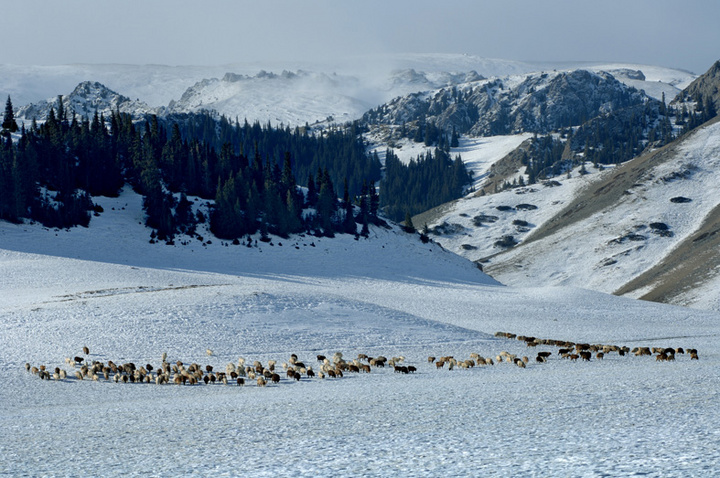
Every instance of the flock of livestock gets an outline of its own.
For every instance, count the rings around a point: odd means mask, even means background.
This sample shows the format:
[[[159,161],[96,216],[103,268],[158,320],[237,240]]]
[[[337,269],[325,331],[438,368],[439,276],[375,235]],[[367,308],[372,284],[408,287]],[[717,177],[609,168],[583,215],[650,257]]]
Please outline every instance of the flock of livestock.
[[[331,356],[317,355],[317,371],[293,354],[278,367],[277,360],[268,360],[266,364],[256,361],[251,364],[241,357],[236,363],[227,363],[223,371],[215,370],[212,365],[201,366],[196,363],[186,365],[179,360],[172,364],[167,361],[167,354],[162,355],[161,365],[155,367],[151,364],[140,365],[130,362],[117,364],[109,359],[107,363],[89,360],[89,347],[83,347],[83,356],[67,357],[65,361],[71,372],[59,367],[50,370],[44,365],[35,366],[25,363],[26,370],[44,380],[75,380],[112,381],[116,383],[144,383],[188,385],[233,384],[241,386],[251,382],[262,388],[269,384],[279,384],[282,380],[337,379],[348,373],[371,373],[372,369],[392,368],[395,373],[410,374],[417,372],[416,366],[406,364],[403,356],[388,358],[382,356],[372,357],[361,353],[354,359],[345,359],[340,351]],[[630,348],[604,344],[579,343],[524,336],[498,331],[494,336],[511,340],[516,339],[525,343],[528,349],[541,345],[558,347],[555,353],[545,350],[538,352],[534,360],[537,364],[546,362],[553,357],[574,361],[603,360],[608,354],[643,356],[654,356],[656,361],[663,362],[675,361],[677,355],[688,355],[690,360],[698,360],[698,353],[696,349],[645,347]],[[503,351],[493,357],[485,357],[472,352],[467,359],[457,359],[452,356],[428,357],[427,362],[437,370],[461,368],[466,369],[482,366],[491,366],[505,362],[525,369],[531,361],[527,355],[521,356]],[[207,355],[212,357],[213,351],[207,350]]]

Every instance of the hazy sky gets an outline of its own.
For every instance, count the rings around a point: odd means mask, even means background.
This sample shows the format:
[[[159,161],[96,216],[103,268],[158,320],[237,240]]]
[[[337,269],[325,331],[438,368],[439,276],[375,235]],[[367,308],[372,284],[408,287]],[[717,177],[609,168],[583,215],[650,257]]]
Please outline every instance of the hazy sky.
[[[685,2],[661,0],[383,0],[283,1],[261,0],[186,1],[182,0],[65,0],[0,0],[0,64],[128,63],[133,64],[210,65],[271,60],[329,60],[348,55],[384,53],[465,53],[491,58],[536,61],[615,61],[675,67],[702,73],[720,58],[720,0],[689,0]]]

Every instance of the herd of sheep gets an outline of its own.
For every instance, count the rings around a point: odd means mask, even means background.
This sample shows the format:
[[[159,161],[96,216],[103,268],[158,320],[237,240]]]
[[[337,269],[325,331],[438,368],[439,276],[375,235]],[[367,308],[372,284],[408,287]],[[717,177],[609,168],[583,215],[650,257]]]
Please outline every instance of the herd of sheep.
[[[139,365],[131,362],[117,364],[109,359],[107,363],[89,360],[89,347],[83,347],[83,356],[67,357],[64,362],[72,369],[71,373],[57,366],[51,371],[44,365],[35,366],[25,363],[26,370],[46,380],[77,380],[112,381],[116,383],[144,383],[188,385],[233,384],[240,386],[253,382],[261,388],[269,383],[278,384],[283,380],[334,379],[343,377],[345,373],[370,373],[373,368],[392,368],[395,373],[408,374],[417,372],[417,367],[405,364],[404,356],[388,358],[381,356],[373,357],[360,353],[355,359],[346,360],[339,351],[329,358],[323,355],[316,355],[318,371],[313,370],[312,365],[307,365],[294,353],[278,367],[276,360],[268,360],[266,364],[256,361],[251,364],[241,357],[236,363],[227,363],[223,371],[215,370],[212,365],[201,366],[196,363],[186,365],[179,360],[172,364],[167,361],[167,354],[162,355],[161,364],[155,368],[152,364]],[[601,360],[610,354],[642,356],[655,356],[656,361],[674,361],[677,355],[688,355],[691,360],[698,360],[698,353],[696,349],[645,347],[628,348],[615,345],[580,343],[523,336],[505,332],[496,332],[495,337],[524,342],[528,349],[541,345],[558,347],[555,353],[545,350],[538,352],[535,358],[535,363],[545,363],[553,356],[571,361]],[[472,352],[467,359],[457,359],[452,356],[428,357],[427,362],[437,370],[461,368],[466,369],[482,366],[490,366],[506,362],[525,369],[531,358],[503,351],[493,357],[485,357]],[[212,356],[213,352],[207,349],[207,355]]]

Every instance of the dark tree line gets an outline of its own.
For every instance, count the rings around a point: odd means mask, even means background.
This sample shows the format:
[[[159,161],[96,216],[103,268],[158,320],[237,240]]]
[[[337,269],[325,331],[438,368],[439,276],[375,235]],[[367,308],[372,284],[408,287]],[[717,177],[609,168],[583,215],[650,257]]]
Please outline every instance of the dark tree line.
[[[96,114],[91,120],[70,115],[60,101],[57,110],[51,110],[46,121],[22,130],[14,143],[8,128],[4,128],[0,148],[0,219],[15,221],[28,218],[55,228],[89,224],[92,207],[91,195],[116,196],[126,183],[143,195],[148,226],[156,230],[154,237],[170,241],[177,232],[192,233],[197,222],[209,219],[211,228],[220,238],[233,239],[259,231],[284,235],[305,230],[317,231],[330,235],[336,232],[355,232],[356,222],[366,227],[378,210],[369,206],[377,202],[375,190],[367,186],[380,178],[379,158],[365,154],[365,146],[352,128],[316,136],[294,129],[234,123],[222,119],[215,121],[208,115],[189,115],[161,120],[154,116],[136,124],[130,116],[115,112],[107,119]],[[195,216],[188,199],[189,195],[216,200],[209,218]],[[337,183],[344,186],[344,201],[338,201]],[[352,199],[359,205],[368,204],[355,216]],[[302,178],[308,193],[303,194],[295,178]],[[311,208],[316,212],[303,214],[304,208]]]
[[[414,215],[432,208],[441,204],[461,197],[465,186],[472,181],[459,155],[453,161],[443,149],[435,149],[434,153],[429,151],[404,165],[392,151],[388,150],[385,162],[385,175],[380,184],[380,205],[387,217],[396,221],[401,221],[408,215]]]

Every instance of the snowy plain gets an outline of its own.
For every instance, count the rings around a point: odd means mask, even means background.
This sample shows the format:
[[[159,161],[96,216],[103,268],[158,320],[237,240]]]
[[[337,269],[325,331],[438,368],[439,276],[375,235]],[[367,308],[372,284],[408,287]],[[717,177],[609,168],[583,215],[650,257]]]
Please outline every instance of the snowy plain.
[[[251,247],[229,245],[214,238],[178,240],[175,246],[149,243],[149,231],[142,226],[141,198],[126,189],[119,198],[96,198],[105,211],[86,228],[59,230],[0,222],[0,403],[0,474],[10,476],[467,476],[712,476],[720,467],[718,314],[640,301],[569,287],[505,287],[483,274],[469,261],[397,230],[373,229],[369,239],[297,237]],[[292,352],[317,369],[316,354],[403,356],[418,372],[407,375],[374,368],[370,374],[348,374],[339,379],[306,378],[267,386],[122,384],[84,380],[44,381],[25,371],[24,363],[70,369],[63,358],[82,354],[82,346],[89,346],[88,360],[159,364],[164,351],[171,362],[210,364],[217,370],[241,356],[248,360],[287,362]],[[675,362],[659,363],[653,358],[609,354],[602,361],[572,362],[558,358],[556,347],[526,348],[521,341],[494,337],[496,331],[602,344],[698,348],[700,361],[679,354]],[[525,370],[508,363],[450,371],[427,364],[428,355],[467,358],[473,352],[492,358],[502,351],[532,358]],[[538,350],[553,351],[547,364],[533,361]]]

